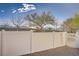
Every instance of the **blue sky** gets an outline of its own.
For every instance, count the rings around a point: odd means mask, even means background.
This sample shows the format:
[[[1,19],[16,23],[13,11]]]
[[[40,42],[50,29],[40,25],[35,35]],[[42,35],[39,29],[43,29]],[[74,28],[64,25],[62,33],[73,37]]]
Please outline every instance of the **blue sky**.
[[[57,19],[62,21],[62,20],[66,20],[67,18],[72,17],[75,13],[79,12],[79,4],[76,3],[76,4],[73,4],[73,3],[72,4],[70,3],[70,4],[66,4],[66,3],[64,4],[64,3],[62,4],[62,3],[60,3],[58,4],[58,3],[50,3],[48,4],[48,3],[30,3],[30,4],[27,3],[27,4],[26,3],[5,3],[4,4],[2,3],[2,4],[0,4],[0,19],[1,21],[4,21],[4,20],[10,20],[10,17],[14,15],[25,15],[31,13],[37,12],[39,14],[45,11],[45,12],[51,11],[51,14],[54,15]],[[27,6],[27,5],[29,5]],[[28,7],[28,6],[30,6]]]

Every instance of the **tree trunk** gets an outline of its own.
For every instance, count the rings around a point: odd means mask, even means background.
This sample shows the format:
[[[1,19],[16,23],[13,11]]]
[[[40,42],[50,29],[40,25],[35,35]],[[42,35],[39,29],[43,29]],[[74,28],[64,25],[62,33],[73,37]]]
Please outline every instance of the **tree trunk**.
[[[19,31],[19,29],[20,29],[18,25],[17,26],[17,31]]]

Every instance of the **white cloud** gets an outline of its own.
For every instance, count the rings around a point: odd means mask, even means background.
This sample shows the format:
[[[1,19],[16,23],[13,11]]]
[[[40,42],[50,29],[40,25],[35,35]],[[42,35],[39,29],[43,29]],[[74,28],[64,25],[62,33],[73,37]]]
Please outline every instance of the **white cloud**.
[[[25,12],[29,12],[27,11],[35,10],[36,9],[35,5],[31,4],[27,4],[25,3],[21,5],[23,5],[23,7],[21,8],[16,9],[18,10],[13,10],[12,13],[13,13],[20,12],[18,13]]]
[[[18,11],[21,12],[27,12],[33,10],[34,10],[36,9],[35,5],[31,4],[22,4],[23,6],[23,8],[19,8]]]
[[[6,11],[2,10],[1,10],[2,13]]]
[[[16,13],[16,10],[13,10],[12,13]]]

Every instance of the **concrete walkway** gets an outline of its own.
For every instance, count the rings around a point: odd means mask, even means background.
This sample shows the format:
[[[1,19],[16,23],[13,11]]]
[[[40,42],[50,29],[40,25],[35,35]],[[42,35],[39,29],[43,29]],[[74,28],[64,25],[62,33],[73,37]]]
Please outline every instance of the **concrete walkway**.
[[[57,48],[54,49],[51,49],[39,52],[31,53],[33,54],[23,55],[26,56],[79,56],[79,49],[77,48],[72,48],[65,46]]]

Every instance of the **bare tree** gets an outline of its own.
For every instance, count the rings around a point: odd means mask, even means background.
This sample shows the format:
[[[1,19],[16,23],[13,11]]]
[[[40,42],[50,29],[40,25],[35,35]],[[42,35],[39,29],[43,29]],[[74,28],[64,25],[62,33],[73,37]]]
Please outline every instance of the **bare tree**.
[[[29,20],[33,26],[36,26],[38,31],[42,31],[44,26],[48,24],[54,24],[55,17],[51,16],[50,13],[50,12],[45,13],[44,11],[43,13],[39,15],[39,14],[36,13],[27,15],[25,18],[25,20]]]
[[[24,20],[22,15],[17,16],[17,15],[13,16],[12,15],[11,20],[12,24],[17,28],[17,32],[19,30],[22,25],[25,21],[26,20]]]

